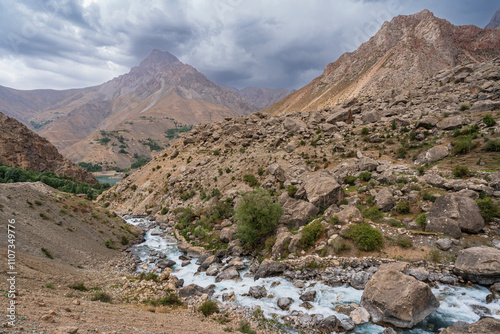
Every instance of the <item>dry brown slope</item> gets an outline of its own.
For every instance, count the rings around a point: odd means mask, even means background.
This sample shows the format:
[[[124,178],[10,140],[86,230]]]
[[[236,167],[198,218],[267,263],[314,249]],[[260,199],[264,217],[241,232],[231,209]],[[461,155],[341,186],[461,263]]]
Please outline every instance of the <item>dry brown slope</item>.
[[[40,172],[52,171],[57,174],[74,178],[81,182],[96,183],[97,181],[93,176],[61,155],[57,150],[50,142],[28,129],[27,127],[16,120],[0,113],[0,163],[6,165],[19,167]]]
[[[327,65],[322,74],[306,86],[266,109],[265,112],[272,113],[319,109],[336,104],[355,96],[366,94],[372,94],[376,91],[391,88],[405,88],[418,81],[425,79],[446,68],[469,62],[485,61],[500,56],[500,30],[483,29],[473,26],[455,26],[443,19],[436,18],[431,12],[425,10],[416,14],[398,16],[389,22],[385,22],[377,34],[353,52],[341,55],[338,60]]]

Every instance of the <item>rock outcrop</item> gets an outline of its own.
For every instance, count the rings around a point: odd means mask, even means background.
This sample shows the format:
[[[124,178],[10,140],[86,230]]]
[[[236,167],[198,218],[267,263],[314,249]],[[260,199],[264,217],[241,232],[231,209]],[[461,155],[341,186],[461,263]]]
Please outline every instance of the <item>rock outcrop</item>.
[[[459,275],[475,283],[483,285],[489,285],[500,282],[500,250],[490,247],[472,247],[459,251],[455,265],[454,272]]]
[[[374,323],[383,324],[388,323],[401,328],[411,328],[425,318],[439,307],[439,302],[433,294],[428,285],[389,267],[381,266],[365,286],[361,301],[361,306],[367,309]]]

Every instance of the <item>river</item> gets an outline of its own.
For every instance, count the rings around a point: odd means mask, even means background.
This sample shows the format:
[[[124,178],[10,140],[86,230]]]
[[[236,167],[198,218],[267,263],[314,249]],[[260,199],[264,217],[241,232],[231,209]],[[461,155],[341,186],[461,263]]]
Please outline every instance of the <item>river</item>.
[[[234,291],[236,304],[254,309],[259,306],[266,317],[290,315],[293,310],[311,314],[321,314],[325,317],[334,315],[341,320],[349,318],[345,315],[334,311],[335,306],[354,302],[359,305],[363,290],[357,290],[346,284],[340,287],[332,287],[319,282],[305,282],[305,288],[301,289],[296,288],[291,280],[283,277],[262,278],[255,281],[253,277],[245,277],[250,263],[246,259],[247,268],[240,271],[241,281],[227,280],[217,283],[214,276],[207,276],[205,272],[197,273],[196,258],[188,265],[182,268],[179,258],[182,254],[177,248],[177,243],[151,233],[159,228],[155,228],[146,232],[145,242],[131,247],[131,252],[141,259],[141,264],[148,264],[148,268],[152,269],[154,263],[149,262],[151,250],[166,254],[167,259],[175,261],[176,265],[172,267],[176,276],[184,281],[184,285],[195,284],[204,287],[215,284],[215,294],[217,300],[222,303],[222,294]],[[440,307],[414,328],[400,331],[407,334],[425,334],[436,333],[439,328],[451,326],[456,321],[474,322],[480,319],[480,313],[500,319],[500,306],[498,302],[486,304],[486,296],[491,292],[483,286],[465,287],[439,284],[437,288],[432,288],[433,293],[440,302]],[[317,294],[314,302],[309,302],[314,308],[308,311],[298,305],[302,302],[299,298],[303,292],[313,288]],[[271,298],[256,299],[249,296],[242,296],[253,286],[264,286]],[[385,328],[374,324],[368,323],[356,327],[351,333],[381,333]],[[279,297],[291,297],[294,301],[289,311],[282,310],[276,305]],[[126,219],[129,224],[147,226],[151,223],[142,219]]]

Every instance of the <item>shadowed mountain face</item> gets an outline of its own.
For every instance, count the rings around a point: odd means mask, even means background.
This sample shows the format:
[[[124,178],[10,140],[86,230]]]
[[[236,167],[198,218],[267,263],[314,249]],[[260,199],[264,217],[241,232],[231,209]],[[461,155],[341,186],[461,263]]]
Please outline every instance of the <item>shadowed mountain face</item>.
[[[251,87],[247,87],[239,91],[240,95],[247,99],[260,109],[263,109],[280,100],[288,95],[295,90],[290,90],[277,88]]]
[[[0,112],[0,163],[4,165],[19,167],[40,172],[52,171],[59,175],[66,175],[81,182],[93,183],[97,182],[93,176],[61,155],[53,145],[48,141],[30,130],[24,125],[12,118],[4,115]]]
[[[500,26],[500,9],[498,10],[497,10],[490,21],[485,27],[485,29],[498,29]]]
[[[385,22],[377,34],[353,52],[343,54],[334,62],[327,65],[322,74],[307,85],[266,109],[270,113],[290,112],[296,110],[308,110],[325,108],[353,97],[370,94],[387,89],[409,87],[413,82],[428,78],[441,70],[461,64],[485,61],[500,56],[500,30],[482,29],[475,26],[455,26],[443,19],[436,18],[428,9],[416,14],[397,16],[389,22]]]
[[[75,161],[99,162],[121,168],[127,168],[139,157],[150,158],[154,150],[167,145],[168,140],[164,133],[169,129],[179,129],[186,125],[218,121],[228,117],[234,117],[249,114],[259,109],[237,92],[215,84],[191,66],[184,64],[171,54],[154,49],[151,54],[128,73],[95,87],[62,91],[45,90],[23,91],[0,87],[0,111],[18,119],[36,130],[56,146],[66,156]]]

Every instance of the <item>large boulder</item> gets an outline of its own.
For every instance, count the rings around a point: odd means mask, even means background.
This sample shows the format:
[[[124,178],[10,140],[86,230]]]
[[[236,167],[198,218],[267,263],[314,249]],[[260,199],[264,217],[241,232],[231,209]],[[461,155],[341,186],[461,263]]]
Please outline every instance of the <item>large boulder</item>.
[[[336,332],[338,327],[340,323],[338,319],[333,315],[331,315],[321,320],[317,326],[317,330],[321,333],[327,333],[327,334],[331,333]]]
[[[286,267],[283,263],[279,262],[271,261],[265,261],[267,260],[263,261],[256,273],[255,272],[254,280],[256,280],[260,278],[264,278],[268,277],[275,276],[282,274],[286,269]]]
[[[325,173],[321,173],[323,174],[316,175],[308,179],[304,184],[304,188],[308,201],[318,208],[326,207],[333,204],[337,204],[344,199],[344,192],[342,186],[337,182],[335,178]]]
[[[376,195],[374,201],[376,206],[380,208],[381,210],[385,212],[389,211],[393,208],[394,204],[392,191],[388,188],[382,188]]]
[[[184,243],[177,246],[180,252],[187,254],[188,257],[191,257],[198,258],[203,255],[206,254],[206,250],[202,247],[198,246],[194,246],[188,243]]]
[[[440,160],[448,156],[449,155],[449,151],[447,147],[443,145],[438,145],[440,146],[435,146],[426,151],[419,154],[415,162],[416,165],[422,165],[426,163],[432,163]]]
[[[382,265],[368,282],[365,287],[361,300],[361,306],[365,308],[369,313],[374,323],[383,324],[391,324],[397,327],[406,328],[411,328],[425,318],[439,307],[439,302],[433,294],[428,285],[413,278],[389,266]]]
[[[455,264],[454,273],[463,277],[475,283],[483,285],[489,285],[500,282],[500,250],[492,247],[472,247],[459,251]]]
[[[436,124],[436,127],[441,130],[452,130],[460,127],[468,123],[467,118],[466,118],[462,116],[457,116],[453,117],[445,118]]]
[[[282,167],[278,164],[276,163],[271,165],[270,165],[268,169],[269,173],[275,177],[276,179],[277,180],[281,182],[285,182],[286,178],[286,173]]]
[[[362,214],[360,211],[356,206],[351,205],[347,206],[341,206],[341,210],[333,215],[333,216],[337,216],[339,224],[343,224],[341,225],[347,224],[351,222],[355,222],[355,223],[364,221],[363,220]]]
[[[221,273],[215,278],[215,282],[220,282],[224,280],[230,280],[239,279],[240,277],[239,273],[238,272],[235,267],[231,267],[229,268],[228,268]]]
[[[286,224],[292,227],[298,227],[306,224],[309,218],[318,214],[319,210],[315,205],[306,201],[293,199],[294,198],[289,197],[287,193],[283,193],[278,200],[283,207],[283,213],[280,219],[280,223]]]
[[[302,121],[294,118],[288,117],[286,117],[283,122],[283,127],[286,131],[293,132],[298,132],[301,130],[307,129],[307,125]]]
[[[292,298],[288,297],[281,297],[283,298],[279,298],[277,302],[278,307],[283,310],[288,310],[290,306],[294,301]]]
[[[470,324],[464,325],[460,322],[455,324],[450,327],[444,329],[440,334],[470,334],[474,333],[489,334],[496,334],[500,333],[500,319],[490,318],[483,318],[478,321],[474,323]]]
[[[251,286],[249,290],[248,295],[254,298],[258,299],[265,298],[267,295],[267,290],[262,286]]]
[[[438,197],[430,210],[426,224],[426,231],[431,232],[438,232],[456,238],[461,238],[462,232],[473,233],[479,233],[486,223],[481,215],[480,208],[474,200],[463,194],[455,193],[453,194],[446,194]]]
[[[222,242],[227,243],[235,239],[235,235],[237,234],[237,225],[235,224],[230,227],[226,227],[221,230],[220,233],[219,237]]]
[[[362,116],[362,121],[365,123],[371,123],[378,122],[382,117],[382,115],[377,111],[375,110],[364,113]]]
[[[288,250],[288,247],[290,243],[291,238],[294,237],[292,233],[288,231],[286,227],[285,227],[278,229],[277,233],[276,240],[272,248],[271,252],[273,259],[278,259],[282,257]]]
[[[181,287],[178,291],[178,295],[183,298],[196,296],[199,297],[205,294],[209,295],[210,297],[214,292],[214,291],[210,289],[204,288],[195,284],[191,284],[184,287]]]

